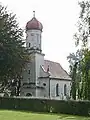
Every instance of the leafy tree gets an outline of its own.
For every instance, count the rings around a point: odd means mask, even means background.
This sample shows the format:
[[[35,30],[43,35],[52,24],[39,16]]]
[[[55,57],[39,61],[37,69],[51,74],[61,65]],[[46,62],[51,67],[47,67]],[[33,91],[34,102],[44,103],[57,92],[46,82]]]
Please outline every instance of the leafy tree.
[[[26,63],[29,59],[27,52],[25,49],[24,45],[23,36],[23,31],[19,26],[16,19],[16,15],[15,15],[12,13],[7,12],[7,8],[3,7],[5,6],[0,5],[0,82],[3,82],[4,87],[4,89],[7,84],[9,84],[14,78],[14,81],[18,81],[18,78],[20,81],[22,70],[24,67]]]
[[[89,47],[90,31],[90,1],[85,1],[87,2],[81,1],[83,2],[79,2],[79,4],[81,9],[79,19],[77,24],[78,30],[75,34],[74,37],[76,41],[75,42],[76,47],[80,46],[79,47],[79,51],[78,49],[79,53],[78,60],[76,63],[75,61],[72,67],[74,68],[71,70],[72,76],[72,83],[73,83],[74,80],[74,84],[72,84],[72,88],[71,92],[72,94],[73,99],[76,99],[76,94],[77,94],[79,99],[86,99],[90,100],[90,52]],[[71,59],[72,60],[73,60],[72,56]],[[71,64],[69,61],[70,65],[71,67]],[[74,93],[73,91],[74,88]],[[77,62],[77,66],[76,64]]]
[[[82,95],[83,99],[87,99],[90,100],[90,50],[86,49],[84,52],[84,56],[82,60],[81,59],[82,73],[82,89],[83,87],[82,91]]]
[[[79,67],[80,69],[80,64],[79,60],[81,59],[81,55],[82,55],[81,51],[77,50],[76,54],[72,53],[72,55],[70,52],[70,54],[67,58],[70,64],[70,76],[72,79],[71,93],[72,98],[75,100],[76,100],[76,92],[78,89],[78,83],[80,80],[80,74]]]

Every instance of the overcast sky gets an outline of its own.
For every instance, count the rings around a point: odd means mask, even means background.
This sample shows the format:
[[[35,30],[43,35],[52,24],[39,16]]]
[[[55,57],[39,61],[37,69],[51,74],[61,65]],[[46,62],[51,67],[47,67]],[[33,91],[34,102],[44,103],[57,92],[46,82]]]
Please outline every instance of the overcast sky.
[[[5,0],[1,0],[1,3],[9,8],[8,9],[8,10],[16,14],[18,22],[19,22],[21,28],[24,29],[26,24],[33,16],[33,12],[35,9],[36,13],[36,18],[43,24],[42,43],[42,50],[44,54],[45,52],[45,59],[51,60],[60,63],[64,69],[68,71],[69,65],[67,60],[67,56],[68,56],[70,52],[74,52],[75,51],[74,44],[73,35],[75,32],[76,27],[75,24],[77,23],[79,15],[79,9],[78,0]],[[79,0],[80,1],[82,0]]]

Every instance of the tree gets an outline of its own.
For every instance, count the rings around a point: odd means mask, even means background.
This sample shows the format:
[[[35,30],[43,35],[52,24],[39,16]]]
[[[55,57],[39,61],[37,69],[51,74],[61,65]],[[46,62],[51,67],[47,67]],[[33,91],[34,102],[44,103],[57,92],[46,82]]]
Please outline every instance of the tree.
[[[82,60],[81,59],[82,73],[82,79],[83,77],[82,82],[82,89],[83,87],[82,91],[82,95],[83,99],[87,99],[90,100],[90,50],[86,49],[84,52],[84,56]]]
[[[77,48],[79,45],[80,49],[79,50],[81,54],[79,54],[77,65],[76,67],[76,63],[75,61],[72,67],[74,68],[70,71],[73,73],[72,76],[72,82],[74,79],[74,82],[76,83],[72,84],[72,90],[71,90],[73,96],[73,90],[74,88],[74,94],[73,99],[75,99],[76,94],[78,94],[78,98],[81,99],[86,99],[90,100],[90,61],[89,63],[90,59],[89,55],[90,55],[89,45],[88,42],[89,44],[90,34],[90,1],[85,1],[87,2],[81,1],[83,2],[79,2],[80,7],[81,9],[79,18],[77,26],[78,27],[78,31],[75,33],[74,37],[75,41],[76,39],[75,44]],[[69,61],[70,65],[71,67],[71,64]],[[72,58],[71,59],[72,61]]]
[[[3,82],[3,85],[6,86],[11,81],[14,79],[16,82],[18,78],[20,81],[22,70],[24,67],[26,63],[29,59],[27,52],[25,49],[24,44],[25,42],[23,40],[23,31],[19,26],[16,19],[16,15],[15,15],[12,13],[7,12],[7,8],[3,7],[5,6],[0,5],[0,82]]]
[[[79,60],[80,60],[82,55],[81,51],[77,50],[76,54],[72,53],[72,55],[70,52],[70,54],[67,58],[70,64],[69,68],[70,66],[70,76],[72,79],[71,93],[72,98],[75,100],[76,100],[76,92],[78,89],[78,83],[80,80],[80,74],[79,67],[80,69],[79,65],[80,66]]]

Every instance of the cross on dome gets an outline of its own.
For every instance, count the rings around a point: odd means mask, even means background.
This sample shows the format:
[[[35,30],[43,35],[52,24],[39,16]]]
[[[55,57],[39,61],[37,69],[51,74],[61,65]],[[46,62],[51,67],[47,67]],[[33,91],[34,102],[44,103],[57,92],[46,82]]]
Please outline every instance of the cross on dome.
[[[33,11],[33,17],[35,17],[35,11]]]
[[[35,16],[35,11],[33,11],[33,18],[28,22],[27,22],[26,26],[26,30],[33,30],[34,29],[42,31],[43,27],[43,24],[42,26],[41,22],[38,21]]]

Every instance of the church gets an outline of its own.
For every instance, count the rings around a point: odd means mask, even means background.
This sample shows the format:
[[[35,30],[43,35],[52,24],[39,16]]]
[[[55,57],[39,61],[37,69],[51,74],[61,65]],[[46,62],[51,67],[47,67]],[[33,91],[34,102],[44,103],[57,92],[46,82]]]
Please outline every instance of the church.
[[[67,72],[65,71],[59,63],[44,59],[45,54],[43,54],[42,49],[42,35],[43,25],[36,19],[35,15],[35,11],[33,11],[33,18],[29,21],[27,22],[26,27],[26,49],[27,49],[30,56],[30,61],[26,64],[25,68],[22,73],[21,89],[20,96],[35,97],[40,98],[57,99],[68,99],[70,97],[71,83],[71,79]]]

